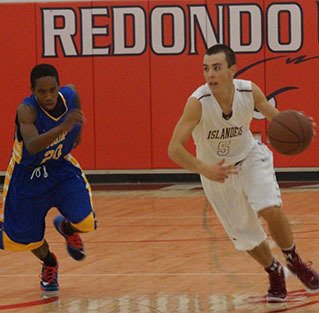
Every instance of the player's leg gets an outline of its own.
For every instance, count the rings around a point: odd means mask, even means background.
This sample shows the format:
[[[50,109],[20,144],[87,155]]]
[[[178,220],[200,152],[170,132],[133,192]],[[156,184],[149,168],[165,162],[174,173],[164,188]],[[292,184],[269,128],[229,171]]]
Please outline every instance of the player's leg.
[[[56,192],[56,205],[62,215],[56,217],[53,224],[60,234],[65,238],[66,242],[67,250],[71,257],[76,260],[82,260],[85,256],[85,254],[83,242],[79,234],[93,231],[96,227],[95,216],[92,206],[91,189],[84,175],[83,176],[81,171],[72,178],[60,183]]]
[[[260,265],[264,267],[265,271],[268,273],[269,283],[269,287],[268,292],[266,298],[268,302],[281,302],[286,299],[287,293],[285,281],[285,277],[288,273],[288,270],[280,264],[278,260],[276,260],[272,254],[267,241],[263,241],[262,243],[253,249],[247,251]]]
[[[262,228],[257,215],[250,205],[247,200],[247,196],[242,192],[241,187],[244,184],[245,176],[241,169],[239,174],[229,177],[224,184],[214,184],[204,180],[203,184],[206,195],[234,245],[237,250],[248,252],[260,265],[264,267],[269,277],[270,286],[266,295],[268,302],[280,302],[284,301],[287,295],[284,273],[283,272],[284,268],[280,264],[273,256],[266,241],[266,234]]]
[[[266,221],[273,239],[282,250],[287,261],[288,268],[298,276],[307,289],[315,291],[319,289],[319,275],[307,265],[302,262],[295,249],[291,227],[281,207],[282,204],[280,192],[273,167],[273,159],[272,154],[266,146],[259,144],[252,152],[242,166],[243,175],[245,178],[243,181],[245,193],[251,206],[258,215]]]
[[[45,226],[44,222],[46,214],[50,207],[49,203],[49,199],[33,199],[21,199],[15,194],[9,190],[4,203],[4,219],[2,224],[1,239],[0,247],[6,250],[15,251],[30,251],[39,259],[43,262],[40,286],[42,290],[49,291],[54,291],[58,290],[58,263],[54,254],[49,251],[48,245],[44,238]]]
[[[315,270],[311,268],[310,264],[305,264],[299,255],[296,250],[290,225],[284,213],[281,208],[277,207],[271,207],[263,210],[259,212],[259,216],[260,216],[266,221],[271,235],[274,240],[281,249],[285,257],[289,270],[297,276],[304,285],[308,291],[313,292],[317,292],[319,289],[319,274]]]
[[[81,221],[77,222],[71,222],[75,221],[73,217],[66,212],[66,210],[60,207],[59,209],[62,215],[57,216],[54,220],[54,225],[60,234],[65,238],[67,250],[70,256],[75,260],[79,261],[85,258],[86,254],[85,255],[84,245],[82,240],[79,233],[84,233],[92,231],[95,229],[95,222],[94,213],[92,212],[87,216],[82,219]],[[68,215],[68,218],[64,217]]]
[[[271,235],[273,239],[281,249],[289,249],[293,244],[293,237],[290,225],[288,220],[281,207],[275,206],[269,208],[263,209],[258,212],[259,217],[262,217],[266,221]]]
[[[48,244],[46,240],[44,240],[44,244],[39,247],[31,251],[35,256],[43,262],[42,265],[43,263],[41,274],[41,280],[40,285],[42,290],[47,291],[57,291],[59,287],[58,282],[58,262],[56,257],[49,249],[49,248]]]
[[[255,212],[256,217],[258,217],[258,213],[264,208],[268,206],[281,206],[281,196],[279,187],[275,177],[272,161],[273,161],[271,152],[267,147],[260,143],[258,143],[252,150],[246,159],[240,165],[240,172],[239,176],[242,181],[243,191],[251,210]],[[260,263],[268,274],[270,285],[267,295],[267,300],[271,302],[280,302],[285,300],[287,293],[285,282],[284,267],[274,258],[266,241],[265,240],[261,242],[253,249],[248,250],[248,253]]]

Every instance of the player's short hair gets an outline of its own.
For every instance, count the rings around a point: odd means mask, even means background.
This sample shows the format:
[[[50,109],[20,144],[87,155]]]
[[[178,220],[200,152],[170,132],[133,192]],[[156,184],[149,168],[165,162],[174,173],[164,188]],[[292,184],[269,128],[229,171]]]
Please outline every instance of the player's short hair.
[[[36,84],[36,80],[42,77],[48,76],[55,77],[58,84],[59,86],[59,77],[57,69],[52,65],[50,64],[43,63],[35,66],[34,67],[31,72],[30,75],[30,79],[31,87],[34,88]]]
[[[207,55],[211,55],[216,54],[221,52],[225,53],[228,66],[229,67],[236,64],[236,56],[234,52],[230,47],[223,44],[217,44],[213,46],[212,46],[207,49],[205,54]]]

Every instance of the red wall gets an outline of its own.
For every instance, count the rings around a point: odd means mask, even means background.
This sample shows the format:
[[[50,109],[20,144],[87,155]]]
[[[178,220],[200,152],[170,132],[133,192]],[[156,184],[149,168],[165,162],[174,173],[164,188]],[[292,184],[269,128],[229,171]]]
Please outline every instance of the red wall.
[[[209,1],[164,1],[102,1],[12,4],[0,2],[0,18],[2,25],[0,33],[2,48],[0,52],[2,107],[0,157],[0,170],[5,170],[10,156],[13,138],[15,110],[23,98],[29,94],[29,72],[36,63],[51,63],[59,69],[62,84],[75,83],[82,97],[82,106],[87,118],[82,143],[74,152],[84,169],[144,169],[177,168],[167,157],[167,145],[174,127],[188,97],[194,89],[203,83],[202,68],[202,56],[206,49],[205,36],[208,46],[218,41],[237,47],[239,39],[241,52],[237,50],[239,69],[245,69],[238,77],[252,80],[258,84],[268,96],[279,90],[274,99],[279,110],[294,109],[302,111],[319,121],[319,111],[317,107],[319,96],[318,80],[319,60],[319,32],[318,27],[319,13],[316,1],[300,0],[295,2],[262,0],[250,1]],[[307,151],[294,157],[287,157],[275,153],[275,166],[280,167],[319,167],[319,143],[316,138]],[[267,143],[266,132],[267,123],[263,118],[252,123],[252,130],[261,135],[263,141]],[[192,14],[206,11],[208,18],[200,26],[192,27]],[[52,35],[60,30],[69,29],[72,34],[65,39]],[[48,15],[67,12],[67,17],[56,16],[52,27]],[[236,12],[242,10],[240,24],[237,28]],[[55,47],[53,55],[47,44]],[[287,13],[287,8],[293,12],[293,16]],[[87,17],[91,10],[94,18]],[[212,24],[215,31],[215,39],[211,28]]]

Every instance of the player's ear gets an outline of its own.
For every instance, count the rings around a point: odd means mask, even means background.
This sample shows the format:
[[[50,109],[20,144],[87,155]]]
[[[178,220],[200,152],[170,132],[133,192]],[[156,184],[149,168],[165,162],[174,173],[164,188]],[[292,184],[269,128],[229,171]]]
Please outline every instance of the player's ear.
[[[234,77],[235,73],[236,75],[237,69],[237,65],[235,64],[233,64],[230,68]]]
[[[30,90],[33,95],[34,90],[32,86],[30,86]]]

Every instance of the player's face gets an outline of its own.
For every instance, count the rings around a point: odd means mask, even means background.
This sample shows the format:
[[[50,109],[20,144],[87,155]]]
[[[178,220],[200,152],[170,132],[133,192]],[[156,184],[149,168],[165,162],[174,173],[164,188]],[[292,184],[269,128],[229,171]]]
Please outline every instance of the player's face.
[[[234,74],[236,73],[236,65],[228,66],[225,53],[221,52],[216,54],[210,55],[204,55],[203,65],[204,77],[210,88],[213,92],[222,90],[224,88],[229,88],[230,85],[232,87]]]
[[[55,107],[57,103],[59,86],[58,85],[56,78],[52,76],[47,76],[37,79],[36,82],[35,87],[30,89],[36,98],[40,106],[44,109],[48,111],[53,110]]]

